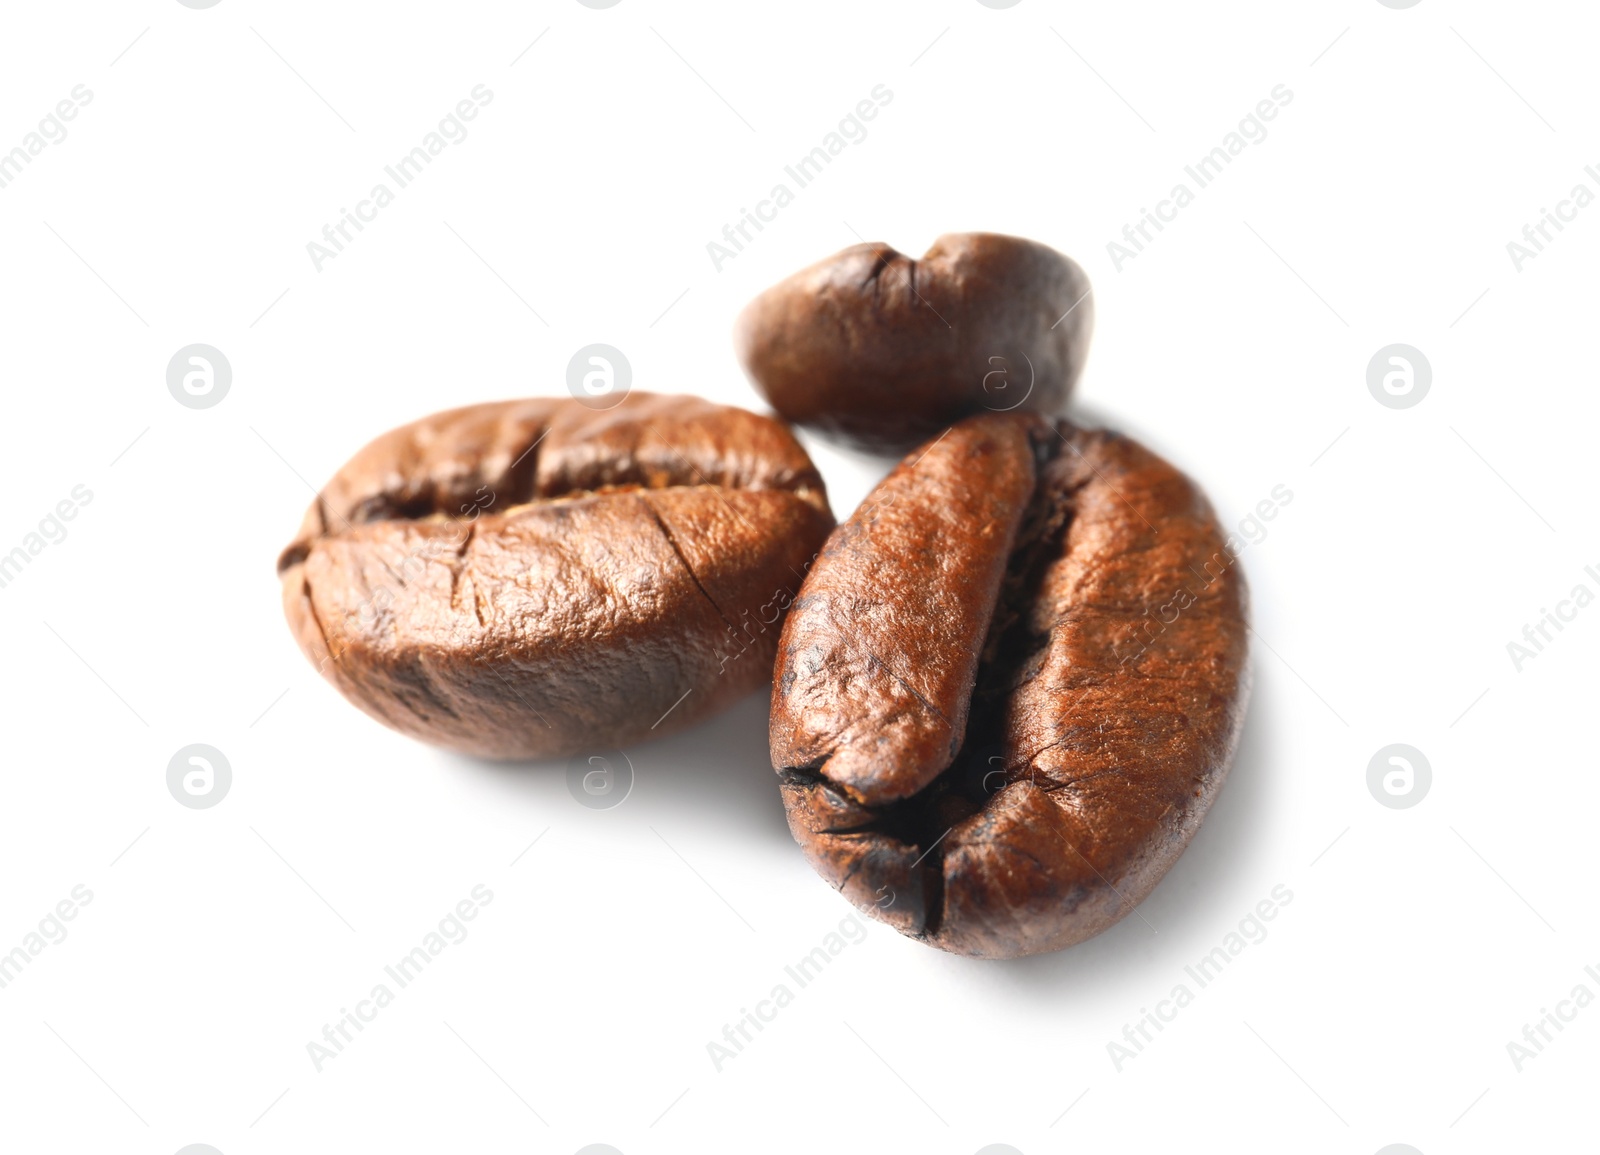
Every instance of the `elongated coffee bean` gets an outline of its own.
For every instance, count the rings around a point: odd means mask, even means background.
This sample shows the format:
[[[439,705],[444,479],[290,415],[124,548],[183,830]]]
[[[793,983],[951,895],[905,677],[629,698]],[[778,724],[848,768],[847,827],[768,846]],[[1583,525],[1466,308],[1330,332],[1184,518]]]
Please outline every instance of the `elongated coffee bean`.
[[[398,731],[439,745],[494,758],[555,757],[616,746],[683,728],[763,685],[770,675],[779,625],[811,559],[833,525],[821,478],[790,432],[769,418],[691,398],[632,394],[616,409],[596,412],[572,400],[539,399],[479,405],[440,413],[383,435],[357,454],[321,492],[279,563],[285,612],[305,656],[355,705]]]
[[[905,459],[832,535],[801,590],[780,638],[770,726],[771,747],[792,831],[815,868],[854,904],[909,935],[956,954],[1002,958],[1060,949],[1105,930],[1147,895],[1187,845],[1225,778],[1238,737],[1248,692],[1245,582],[1206,499],[1184,475],[1126,437],[1020,413],[971,417]]]

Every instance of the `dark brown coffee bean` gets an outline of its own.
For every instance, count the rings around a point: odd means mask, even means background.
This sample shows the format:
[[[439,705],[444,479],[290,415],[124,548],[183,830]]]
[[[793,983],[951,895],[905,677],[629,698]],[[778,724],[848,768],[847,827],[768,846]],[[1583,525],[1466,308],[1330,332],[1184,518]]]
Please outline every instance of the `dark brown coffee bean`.
[[[1045,246],[1021,238],[977,233],[942,236],[918,262],[881,243],[855,245],[794,275],[761,294],[745,308],[736,328],[735,345],[746,371],[773,408],[785,418],[870,450],[905,450],[968,414],[1019,409],[1061,414],[1085,361],[1094,318],[1086,275],[1072,260]]]
[[[615,410],[595,411],[572,400],[540,399],[480,405],[443,412],[385,434],[355,455],[323,490],[279,563],[287,618],[306,656],[352,703],[399,731],[432,743],[493,758],[558,757],[593,748],[609,748],[683,728],[761,686],[769,679],[780,621],[833,520],[819,474],[790,432],[772,419],[690,398],[632,394]]]
[[[957,954],[1009,958],[1066,947],[1106,929],[1146,896],[1186,846],[1223,782],[1237,741],[1248,692],[1245,583],[1206,498],[1178,471],[1128,438],[1026,414],[969,417],[902,462],[831,537],[806,579],[783,630],[774,681],[770,739],[791,828],[813,866],[851,902],[908,935]]]

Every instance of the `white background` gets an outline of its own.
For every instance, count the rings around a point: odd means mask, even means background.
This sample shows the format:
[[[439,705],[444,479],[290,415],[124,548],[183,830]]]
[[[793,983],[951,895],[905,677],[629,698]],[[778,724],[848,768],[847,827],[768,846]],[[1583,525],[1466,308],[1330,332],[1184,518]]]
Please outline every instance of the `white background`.
[[[94,98],[0,196],[6,477],[0,553],[18,544],[78,484],[94,498],[1,595],[8,793],[0,818],[0,951],[16,946],[78,884],[94,899],[0,994],[0,1148],[31,1152],[169,1152],[202,1141],[230,1155],[364,1151],[745,1151],[1214,1150],[1370,1153],[1396,1142],[1434,1153],[1590,1149],[1600,1010],[1588,1007],[1519,1073],[1506,1047],[1600,963],[1594,896],[1594,673],[1600,609],[1587,608],[1518,672],[1506,647],[1600,563],[1592,516],[1597,208],[1586,210],[1519,272],[1505,247],[1598,163],[1592,12],[1582,5],[1283,3],[1092,5],[647,3],[348,4],[120,2],[7,5],[0,30],[0,148],[10,149],[80,83]],[[1093,277],[1099,321],[1077,415],[1130,430],[1199,478],[1231,525],[1281,483],[1295,496],[1242,556],[1254,593],[1256,691],[1234,772],[1197,840],[1136,916],[1072,951],[1004,964],[942,956],[876,923],[719,1073],[706,1046],[850,912],[791,843],[767,760],[763,695],[690,732],[629,750],[638,783],[615,810],[580,808],[559,765],[499,767],[430,749],[388,732],[344,702],[300,656],[282,619],[273,564],[317,486],[371,435],[448,405],[563,390],[568,357],[591,341],[625,350],[636,387],[760,407],[731,354],[732,317],[760,288],[862,237],[920,253],[941,231],[1018,232],[1073,254]],[[495,897],[452,947],[319,1074],[306,1047],[479,883]],[[495,96],[455,144],[320,273],[305,248],[479,83]],[[1106,248],[1280,83],[1294,94],[1269,129],[1120,273]],[[880,83],[894,99],[835,162],[719,273],[705,248]],[[1106,1048],[1281,883],[1294,897],[1256,942],[1118,1072]],[[215,809],[184,809],[166,791],[167,759],[196,741],[226,753],[234,785]],[[216,408],[182,408],[166,390],[166,362],[193,341],[223,350],[235,380]],[[1417,407],[1390,410],[1367,392],[1367,361],[1392,341],[1424,351],[1434,384]],[[1434,783],[1419,806],[1391,810],[1367,791],[1367,760],[1396,741],[1426,753]],[[887,467],[810,442],[842,518]]]

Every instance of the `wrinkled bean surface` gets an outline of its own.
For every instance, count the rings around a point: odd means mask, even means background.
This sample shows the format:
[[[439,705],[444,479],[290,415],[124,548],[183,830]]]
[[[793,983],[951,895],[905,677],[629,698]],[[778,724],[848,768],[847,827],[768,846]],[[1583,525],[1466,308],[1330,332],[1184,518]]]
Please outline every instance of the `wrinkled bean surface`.
[[[1021,413],[970,417],[906,458],[834,533],[807,578],[782,632],[773,687],[770,742],[792,831],[815,868],[851,902],[908,935],[957,954],[1008,958],[1066,947],[1108,928],[1147,895],[1187,845],[1225,778],[1241,726],[1248,691],[1245,584],[1208,502],[1183,474],[1126,437]]]
[[[615,410],[596,411],[564,398],[482,404],[440,413],[382,435],[352,458],[322,490],[279,562],[285,613],[305,656],[355,705],[403,734],[494,759],[553,757],[623,744],[687,727],[767,682],[782,616],[833,522],[820,476],[789,430],[768,418],[692,398],[633,394]]]

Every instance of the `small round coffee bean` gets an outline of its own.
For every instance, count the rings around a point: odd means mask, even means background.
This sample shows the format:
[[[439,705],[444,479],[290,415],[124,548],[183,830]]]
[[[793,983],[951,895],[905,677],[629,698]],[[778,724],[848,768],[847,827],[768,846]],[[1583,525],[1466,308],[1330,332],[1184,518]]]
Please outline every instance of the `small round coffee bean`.
[[[1008,236],[974,233],[945,235],[917,261],[883,244],[854,245],[766,290],[745,308],[735,329],[736,350],[749,376],[774,409],[788,420],[872,451],[902,451],[969,414],[1026,410],[1060,415],[1083,367],[1094,319],[1087,277],[1075,262],[1042,244]]]

